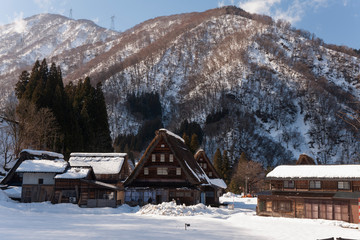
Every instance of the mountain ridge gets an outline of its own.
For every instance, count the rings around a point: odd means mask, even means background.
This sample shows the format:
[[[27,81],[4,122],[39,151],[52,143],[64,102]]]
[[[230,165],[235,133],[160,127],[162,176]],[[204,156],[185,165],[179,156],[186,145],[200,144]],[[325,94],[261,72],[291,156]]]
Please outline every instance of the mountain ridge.
[[[345,108],[351,111],[357,108],[352,102],[360,97],[360,61],[358,55],[349,48],[327,45],[320,39],[306,31],[294,29],[285,21],[274,21],[268,16],[250,14],[233,6],[199,12],[160,17],[148,20],[120,34],[115,33],[103,41],[91,42],[67,49],[56,55],[47,56],[49,61],[57,62],[63,70],[66,82],[90,76],[94,82],[103,81],[103,90],[107,100],[109,119],[113,140],[120,134],[135,134],[144,122],[132,114],[127,107],[127,93],[155,92],[159,93],[162,110],[161,121],[170,130],[178,129],[181,122],[186,120],[197,122],[203,128],[204,136],[203,147],[211,157],[217,148],[227,149],[234,162],[243,151],[252,159],[257,160],[268,166],[291,162],[303,153],[313,156],[319,163],[352,162],[359,161],[358,153],[360,149],[355,133],[336,114]],[[206,123],[207,116],[225,109],[229,112],[216,122]]]

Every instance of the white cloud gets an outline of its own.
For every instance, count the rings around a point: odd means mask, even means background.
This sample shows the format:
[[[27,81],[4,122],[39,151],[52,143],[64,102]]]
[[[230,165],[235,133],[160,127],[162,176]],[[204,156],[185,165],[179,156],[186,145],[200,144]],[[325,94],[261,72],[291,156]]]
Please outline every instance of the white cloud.
[[[271,11],[270,11],[272,7],[276,4],[281,3],[281,0],[243,0],[239,2],[238,6],[248,12],[252,13],[265,14],[270,15]]]
[[[288,21],[293,24],[302,20],[305,15],[307,11],[315,11],[321,7],[327,7],[330,0],[294,0],[289,4],[287,5],[284,0],[240,0],[238,6],[248,12],[253,13],[269,15],[275,19],[283,19]],[[345,2],[348,0],[344,0]]]

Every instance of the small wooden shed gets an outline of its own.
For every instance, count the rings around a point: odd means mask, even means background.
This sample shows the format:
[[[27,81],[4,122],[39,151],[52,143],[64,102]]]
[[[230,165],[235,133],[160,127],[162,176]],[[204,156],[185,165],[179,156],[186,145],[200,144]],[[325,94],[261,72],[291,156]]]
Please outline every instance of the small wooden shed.
[[[53,203],[72,203],[77,204],[82,207],[115,207],[118,205],[117,192],[121,190],[116,186],[98,181],[95,179],[95,175],[91,167],[70,167],[65,173],[55,176],[55,195]]]

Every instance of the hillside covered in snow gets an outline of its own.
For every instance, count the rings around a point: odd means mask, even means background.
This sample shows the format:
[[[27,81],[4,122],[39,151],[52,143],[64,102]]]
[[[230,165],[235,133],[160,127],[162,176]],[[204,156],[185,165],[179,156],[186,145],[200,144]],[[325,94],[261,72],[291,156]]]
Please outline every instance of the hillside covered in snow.
[[[360,149],[357,133],[338,116],[339,112],[356,110],[359,106],[352,104],[360,99],[360,56],[350,48],[329,45],[309,32],[292,28],[287,22],[274,20],[267,16],[250,14],[236,7],[223,7],[202,12],[175,15],[148,20],[120,34],[100,28],[88,21],[67,19],[56,15],[40,15],[24,20],[22,31],[17,31],[18,23],[1,26],[0,43],[1,74],[2,83],[7,92],[1,96],[6,97],[16,81],[20,69],[29,68],[37,58],[47,57],[48,62],[54,61],[61,66],[66,82],[75,81],[89,75],[94,83],[101,80],[107,102],[109,121],[113,139],[126,134],[137,134],[147,121],[145,116],[133,112],[129,105],[129,94],[140,95],[146,93],[158,94],[161,108],[159,118],[163,126],[175,132],[185,120],[199,124],[203,132],[202,145],[211,158],[217,148],[227,149],[233,162],[244,152],[252,159],[261,162],[267,166],[293,162],[302,152],[310,155],[320,163],[354,163],[359,161],[358,153]],[[45,33],[46,37],[40,37],[40,32]]]

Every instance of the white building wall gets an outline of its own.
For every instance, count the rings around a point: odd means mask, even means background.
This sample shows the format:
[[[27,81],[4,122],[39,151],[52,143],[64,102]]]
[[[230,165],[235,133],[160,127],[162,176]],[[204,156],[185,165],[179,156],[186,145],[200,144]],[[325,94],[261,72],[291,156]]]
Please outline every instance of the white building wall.
[[[54,185],[55,183],[55,182],[54,178],[56,174],[54,173],[24,173],[23,176],[23,184],[37,184],[39,183],[39,179],[43,179],[43,184],[46,185]]]

